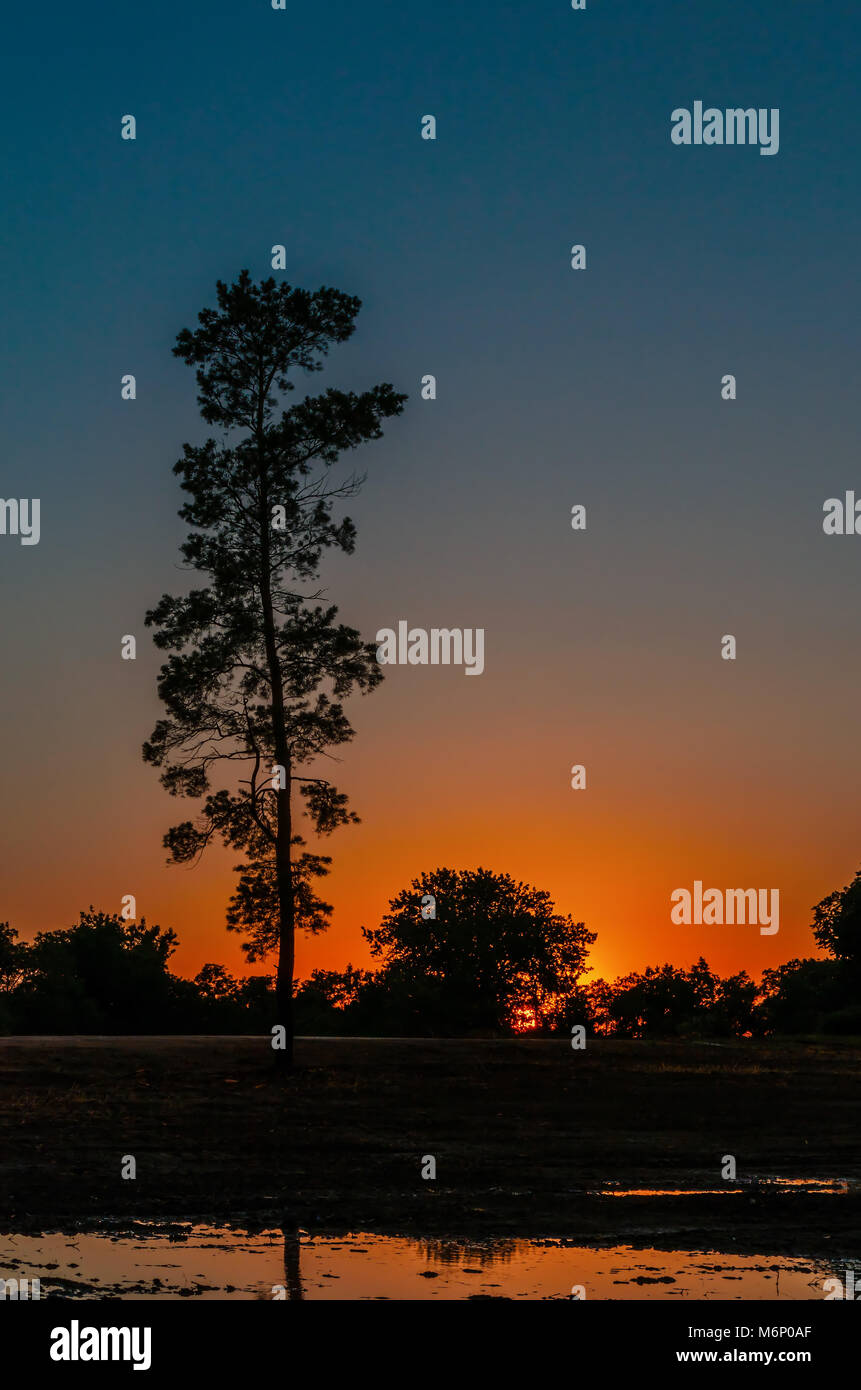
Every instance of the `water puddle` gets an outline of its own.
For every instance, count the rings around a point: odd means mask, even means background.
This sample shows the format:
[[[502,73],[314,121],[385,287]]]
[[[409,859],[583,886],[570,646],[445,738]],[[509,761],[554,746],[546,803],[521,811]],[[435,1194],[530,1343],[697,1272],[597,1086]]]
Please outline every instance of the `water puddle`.
[[[845,1195],[851,1192],[861,1191],[861,1183],[851,1180],[790,1178],[764,1175],[753,1179],[739,1179],[704,1188],[640,1189],[623,1188],[609,1185],[593,1191],[588,1195],[627,1197],[664,1197],[709,1196],[731,1194],[768,1195],[786,1191],[801,1193]]]
[[[335,1299],[452,1300],[498,1297],[513,1299],[571,1299],[574,1286],[582,1286],[587,1299],[822,1300],[826,1278],[845,1276],[846,1261],[838,1269],[819,1259],[634,1248],[629,1246],[589,1247],[553,1239],[480,1241],[426,1240],[359,1233],[336,1237],[272,1230],[252,1233],[202,1225],[155,1227],[143,1225],[121,1233],[0,1235],[0,1279],[40,1279],[40,1297],[88,1300],[115,1297],[125,1299]],[[856,1265],[856,1281],[861,1286],[861,1264]]]

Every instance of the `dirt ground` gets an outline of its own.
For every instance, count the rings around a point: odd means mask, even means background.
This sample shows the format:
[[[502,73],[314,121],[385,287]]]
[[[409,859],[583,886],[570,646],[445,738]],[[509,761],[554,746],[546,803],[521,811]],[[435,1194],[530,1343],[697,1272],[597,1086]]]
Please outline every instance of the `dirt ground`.
[[[861,1251],[861,1043],[857,1040],[719,1043],[590,1041],[586,1051],[574,1051],[567,1039],[498,1041],[306,1039],[297,1042],[297,1066],[287,1082],[276,1079],[268,1038],[0,1038],[0,1230],[24,1232],[63,1227],[93,1228],[105,1222],[210,1220],[247,1228],[267,1224],[316,1230],[430,1234],[569,1237],[592,1243],[649,1243],[663,1246],[857,1256]],[[840,1195],[777,1191],[753,1179],[847,1178],[856,1188]],[[745,1192],[695,1196],[696,1188],[719,1186],[723,1155],[734,1155]],[[594,1194],[613,1185],[636,1189],[683,1189],[682,1197],[614,1197]],[[134,1181],[120,1176],[126,1154],[137,1161]],[[426,1155],[436,1159],[436,1180],[421,1178]]]

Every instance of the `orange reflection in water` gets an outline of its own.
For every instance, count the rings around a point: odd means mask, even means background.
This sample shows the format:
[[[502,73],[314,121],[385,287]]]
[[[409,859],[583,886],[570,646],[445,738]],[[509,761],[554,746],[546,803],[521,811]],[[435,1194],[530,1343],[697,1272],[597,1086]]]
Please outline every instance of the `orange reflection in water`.
[[[629,1246],[589,1247],[551,1239],[483,1241],[411,1239],[364,1233],[333,1237],[272,1230],[253,1234],[204,1226],[115,1237],[103,1233],[28,1237],[0,1235],[0,1272],[4,1278],[39,1277],[43,1298],[164,1300],[191,1296],[205,1299],[286,1300],[457,1300],[493,1297],[517,1299],[571,1299],[572,1290],[582,1288],[588,1300],[669,1299],[758,1300],[780,1298],[799,1300],[824,1298],[824,1281],[844,1271],[816,1259],[633,1248]]]

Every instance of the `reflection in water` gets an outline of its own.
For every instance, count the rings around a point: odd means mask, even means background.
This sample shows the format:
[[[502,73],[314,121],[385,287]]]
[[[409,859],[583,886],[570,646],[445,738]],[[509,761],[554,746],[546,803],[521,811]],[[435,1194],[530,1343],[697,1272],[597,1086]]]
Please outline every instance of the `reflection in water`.
[[[609,1185],[590,1192],[594,1196],[645,1197],[674,1197],[709,1196],[731,1194],[767,1195],[784,1191],[845,1195],[852,1191],[857,1191],[861,1185],[845,1179],[811,1179],[762,1176],[751,1179],[736,1179],[704,1188],[632,1189]]]
[[[288,1300],[302,1300],[304,1296],[302,1288],[300,1258],[301,1258],[300,1235],[298,1229],[284,1231],[284,1278]]]
[[[418,1249],[429,1262],[450,1266],[478,1263],[483,1264],[504,1263],[513,1259],[519,1246],[525,1243],[514,1239],[499,1239],[482,1241],[465,1239],[461,1240],[452,1238],[422,1238],[416,1242]]]
[[[453,1300],[474,1298],[569,1299],[575,1286],[583,1285],[587,1299],[819,1299],[825,1297],[824,1282],[835,1275],[842,1278],[849,1261],[834,1266],[824,1259],[634,1248],[629,1246],[590,1247],[563,1240],[412,1239],[364,1233],[322,1237],[294,1229],[249,1233],[225,1228],[185,1225],[168,1227],[140,1224],[118,1235],[105,1233],[30,1236],[0,1235],[0,1278],[40,1278],[42,1298],[209,1299],[305,1300],[360,1299]]]

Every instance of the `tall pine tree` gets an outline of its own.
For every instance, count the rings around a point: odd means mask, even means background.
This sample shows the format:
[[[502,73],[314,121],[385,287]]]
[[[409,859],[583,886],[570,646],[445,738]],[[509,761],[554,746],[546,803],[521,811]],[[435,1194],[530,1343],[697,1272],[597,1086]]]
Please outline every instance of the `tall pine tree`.
[[[181,331],[173,353],[196,368],[201,416],[221,430],[221,440],[186,446],[174,469],[188,498],[179,514],[192,528],[181,549],[188,566],[206,576],[206,585],[178,598],[165,594],[146,618],[158,647],[170,653],[160,672],[158,690],[166,710],[143,749],[144,760],[161,768],[161,782],[172,795],[204,799],[200,816],[173,826],[163,838],[173,863],[193,863],[214,836],[241,854],[239,886],[228,908],[228,925],[248,933],[251,960],[277,949],[276,1019],[286,1032],[286,1048],[275,1055],[292,1064],[294,946],[295,930],[324,930],[331,910],[314,892],[313,880],[327,873],[328,858],[308,851],[295,823],[302,806],[320,835],[357,818],[330,779],[310,775],[323,754],[354,736],[341,701],[355,691],[370,691],[382,677],[373,645],[338,620],[336,607],[323,603],[316,586],[324,550],[353,551],[356,531],[349,518],[335,519],[333,505],[355,494],[363,480],[354,474],[337,483],[330,469],[342,453],[382,436],[381,421],[400,413],[406,398],[386,382],[360,394],[330,389],[282,408],[296,371],[319,371],[331,345],[350,338],[361,301],[328,287],[311,293],[270,278],[255,285],[244,270],[232,286],[217,282],[217,308],[201,311],[198,329]],[[228,785],[213,790],[212,777],[220,763]]]

